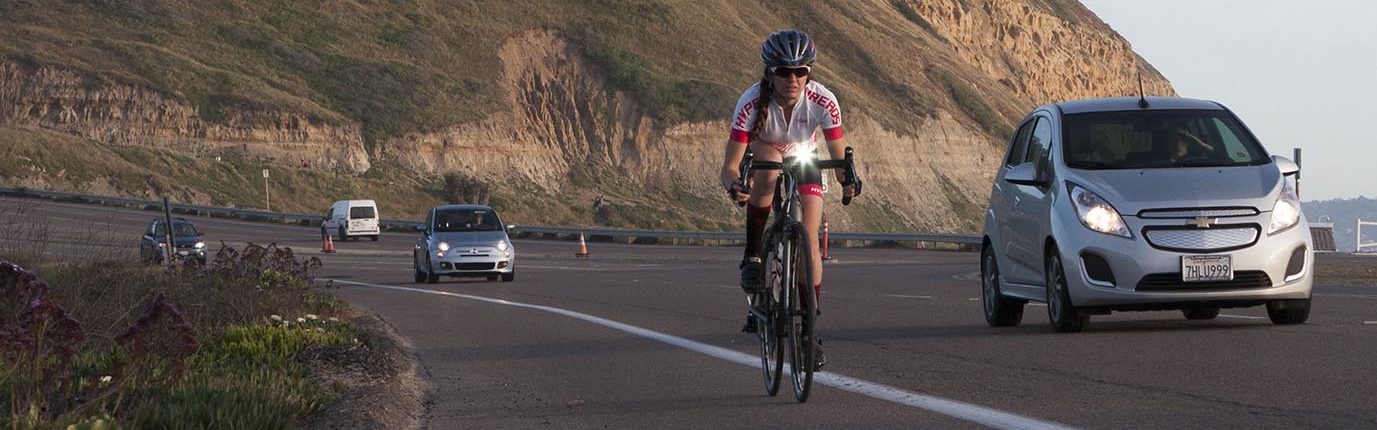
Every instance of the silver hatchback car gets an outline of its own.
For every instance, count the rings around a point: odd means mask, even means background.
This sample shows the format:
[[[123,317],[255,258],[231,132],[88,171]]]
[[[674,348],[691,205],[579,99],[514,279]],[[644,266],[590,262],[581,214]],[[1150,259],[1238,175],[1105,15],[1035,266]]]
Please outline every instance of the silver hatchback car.
[[[416,242],[413,254],[414,282],[437,283],[440,276],[463,277],[484,277],[491,281],[501,279],[505,282],[513,282],[515,275],[515,249],[506,232],[515,226],[502,224],[495,210],[490,207],[481,205],[447,205],[436,207],[430,210],[425,224],[416,228],[424,235]]]
[[[990,326],[1012,326],[1020,323],[1025,302],[1046,302],[1051,326],[1060,333],[1084,330],[1090,315],[1120,311],[1181,310],[1187,319],[1213,319],[1221,308],[1265,305],[1270,319],[1277,324],[1303,324],[1309,317],[1313,258],[1311,237],[1290,177],[1300,168],[1287,158],[1270,156],[1232,112],[1214,101],[1152,97],[1078,100],[1039,107],[1022,121],[993,184],[984,224],[982,255],[983,314]]]

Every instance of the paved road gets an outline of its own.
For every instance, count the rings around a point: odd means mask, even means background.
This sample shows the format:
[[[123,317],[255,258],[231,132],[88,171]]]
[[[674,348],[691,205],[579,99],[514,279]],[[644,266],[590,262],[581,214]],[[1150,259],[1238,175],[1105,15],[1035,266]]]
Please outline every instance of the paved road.
[[[1317,285],[1310,323],[1299,326],[1272,326],[1262,308],[1228,309],[1213,321],[1187,321],[1177,312],[1122,313],[1094,318],[1086,333],[1054,335],[1047,325],[1044,306],[1028,306],[1021,327],[989,329],[980,316],[977,254],[893,249],[833,249],[838,261],[828,263],[821,325],[830,362],[809,403],[796,405],[784,387],[779,397],[764,396],[757,368],[742,363],[754,358],[754,337],[739,333],[744,304],[734,282],[738,248],[589,244],[592,258],[576,260],[572,242],[516,241],[518,274],[513,284],[444,278],[437,285],[411,283],[410,234],[385,234],[380,242],[338,242],[339,254],[323,255],[323,276],[336,279],[336,294],[360,307],[374,310],[409,337],[432,385],[428,413],[430,428],[905,428],[1036,427],[1141,428],[1377,428],[1377,286]],[[320,248],[316,229],[211,219],[198,219],[209,240],[274,242],[312,253]],[[155,213],[45,203],[31,212],[56,220],[138,232]]]

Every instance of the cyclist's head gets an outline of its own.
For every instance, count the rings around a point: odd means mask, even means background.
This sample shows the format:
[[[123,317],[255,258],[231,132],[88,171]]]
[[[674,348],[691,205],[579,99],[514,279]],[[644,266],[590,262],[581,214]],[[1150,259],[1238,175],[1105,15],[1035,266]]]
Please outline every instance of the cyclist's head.
[[[793,67],[808,66],[814,63],[816,59],[816,50],[810,37],[804,32],[793,29],[787,29],[774,32],[768,36],[762,44],[761,53],[762,64],[767,67]]]
[[[760,84],[760,95],[758,106],[767,106],[775,96],[780,96],[787,102],[797,100],[811,76],[811,66],[816,60],[816,49],[810,37],[804,32],[794,29],[786,29],[771,33],[761,45],[761,60],[764,66],[764,71]],[[759,131],[768,117],[768,109],[760,108],[756,116],[756,120],[751,131],[751,140],[757,140]]]

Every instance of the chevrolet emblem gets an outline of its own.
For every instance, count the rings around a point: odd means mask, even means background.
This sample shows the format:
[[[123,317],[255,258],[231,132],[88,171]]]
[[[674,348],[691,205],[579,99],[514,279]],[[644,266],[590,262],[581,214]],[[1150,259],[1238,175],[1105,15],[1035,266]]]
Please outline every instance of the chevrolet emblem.
[[[1187,222],[1188,225],[1192,225],[1198,228],[1210,228],[1214,224],[1218,222],[1218,218],[1201,217],[1197,217]]]

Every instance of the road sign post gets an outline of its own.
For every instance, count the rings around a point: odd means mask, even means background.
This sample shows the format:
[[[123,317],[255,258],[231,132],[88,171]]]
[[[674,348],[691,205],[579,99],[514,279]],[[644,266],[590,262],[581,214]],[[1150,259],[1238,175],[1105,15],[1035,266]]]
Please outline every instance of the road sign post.
[[[265,206],[267,211],[271,211],[269,192],[269,181],[268,183],[269,175],[269,170],[264,168],[262,172],[265,184]]]

